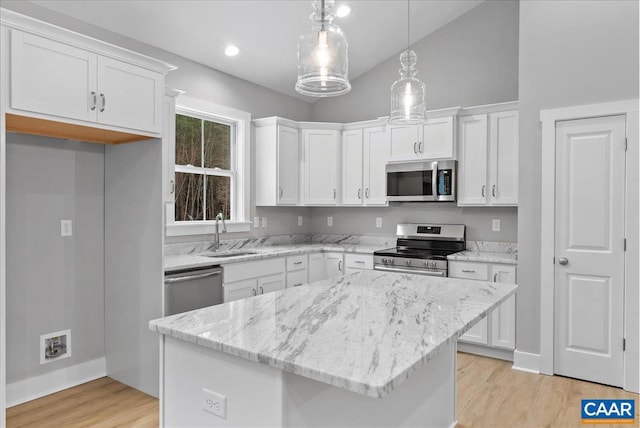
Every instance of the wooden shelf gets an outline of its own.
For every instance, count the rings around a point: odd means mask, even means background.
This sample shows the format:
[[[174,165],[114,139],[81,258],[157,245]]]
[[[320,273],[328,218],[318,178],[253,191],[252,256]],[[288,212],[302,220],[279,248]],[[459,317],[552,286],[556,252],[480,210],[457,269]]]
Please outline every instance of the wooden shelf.
[[[152,138],[148,136],[96,128],[95,127],[72,124],[6,113],[6,131],[59,138],[103,144],[122,144],[145,140]]]

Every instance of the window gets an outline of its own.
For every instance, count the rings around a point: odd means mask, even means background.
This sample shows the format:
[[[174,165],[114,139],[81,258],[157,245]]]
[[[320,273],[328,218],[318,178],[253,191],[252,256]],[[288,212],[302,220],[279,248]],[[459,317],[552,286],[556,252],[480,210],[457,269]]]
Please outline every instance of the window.
[[[175,147],[168,148],[174,161],[170,168],[173,172],[175,185],[174,202],[167,211],[168,223],[167,236],[207,234],[215,232],[215,216],[221,212],[227,223],[228,232],[250,231],[249,216],[249,136],[250,114],[206,102],[181,96],[177,101],[175,121]]]

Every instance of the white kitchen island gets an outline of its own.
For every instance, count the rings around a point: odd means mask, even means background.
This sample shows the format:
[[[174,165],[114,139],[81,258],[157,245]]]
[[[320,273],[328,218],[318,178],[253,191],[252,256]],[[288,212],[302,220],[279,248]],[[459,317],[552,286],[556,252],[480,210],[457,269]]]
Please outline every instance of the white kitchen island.
[[[447,427],[455,425],[456,339],[491,310],[515,292],[516,285],[371,271],[358,273],[151,321],[150,328],[161,334],[161,425],[168,427],[261,427],[396,426]],[[204,389],[226,396],[226,414],[224,418],[206,411],[202,408],[223,405],[217,398],[207,404]]]

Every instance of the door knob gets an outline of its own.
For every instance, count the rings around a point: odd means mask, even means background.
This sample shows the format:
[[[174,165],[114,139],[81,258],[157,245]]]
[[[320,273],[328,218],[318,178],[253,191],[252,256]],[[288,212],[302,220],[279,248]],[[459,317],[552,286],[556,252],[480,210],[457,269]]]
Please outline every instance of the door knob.
[[[568,264],[568,259],[564,257],[561,257],[559,260],[559,264],[564,266]]]

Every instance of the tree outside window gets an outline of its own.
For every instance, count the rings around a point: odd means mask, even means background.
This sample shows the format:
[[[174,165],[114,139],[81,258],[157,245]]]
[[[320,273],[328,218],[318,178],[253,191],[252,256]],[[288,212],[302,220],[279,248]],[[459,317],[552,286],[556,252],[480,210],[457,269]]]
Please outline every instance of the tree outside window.
[[[235,124],[227,123],[180,114],[176,114],[176,127],[175,180],[176,184],[175,199],[175,221],[200,221],[213,220],[220,211],[227,220],[232,218],[231,206],[232,208],[231,192],[235,172],[233,150],[235,146]]]

